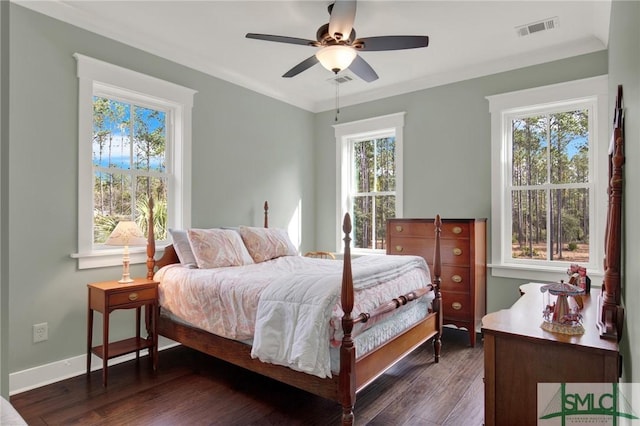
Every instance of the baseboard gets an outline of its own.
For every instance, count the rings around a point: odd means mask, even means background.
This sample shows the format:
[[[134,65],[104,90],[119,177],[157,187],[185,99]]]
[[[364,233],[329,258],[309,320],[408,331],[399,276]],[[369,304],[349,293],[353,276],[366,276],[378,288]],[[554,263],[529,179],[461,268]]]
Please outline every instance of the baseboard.
[[[53,383],[73,377],[86,374],[86,354],[46,364],[9,374],[9,395],[13,395]],[[108,361],[109,366],[135,359],[135,353],[131,353]],[[161,337],[159,343],[159,351],[179,345],[179,343]],[[92,354],[91,367],[91,371],[102,369],[102,359]],[[141,355],[148,355],[148,350],[142,350]]]

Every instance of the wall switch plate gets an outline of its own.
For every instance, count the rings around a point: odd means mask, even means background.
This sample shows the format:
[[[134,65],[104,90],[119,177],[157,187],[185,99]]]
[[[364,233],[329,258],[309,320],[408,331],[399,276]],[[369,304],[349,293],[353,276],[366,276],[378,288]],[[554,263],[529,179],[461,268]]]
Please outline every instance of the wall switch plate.
[[[34,324],[33,327],[33,342],[35,343],[45,341],[48,339],[48,323],[42,323],[38,324]]]

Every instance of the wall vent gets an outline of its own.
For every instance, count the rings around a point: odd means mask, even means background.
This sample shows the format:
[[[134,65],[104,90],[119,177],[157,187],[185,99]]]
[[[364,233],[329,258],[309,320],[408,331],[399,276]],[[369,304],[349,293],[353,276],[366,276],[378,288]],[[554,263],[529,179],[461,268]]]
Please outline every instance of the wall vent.
[[[555,29],[559,26],[559,21],[558,17],[555,17],[516,27],[517,34],[520,36],[526,36],[535,33],[543,31]]]

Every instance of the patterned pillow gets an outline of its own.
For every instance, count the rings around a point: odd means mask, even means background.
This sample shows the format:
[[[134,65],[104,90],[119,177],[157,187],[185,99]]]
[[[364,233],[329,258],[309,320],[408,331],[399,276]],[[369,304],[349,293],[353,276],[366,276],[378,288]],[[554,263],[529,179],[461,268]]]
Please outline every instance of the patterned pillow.
[[[187,232],[191,248],[199,268],[205,269],[229,266],[240,266],[254,263],[252,259],[243,243],[239,233],[233,230],[217,229],[189,229]]]
[[[169,228],[169,230],[173,243],[173,245],[179,260],[182,265],[191,268],[197,268],[196,260],[190,245],[187,233],[185,230],[178,230]]]
[[[290,255],[298,255],[297,250],[291,241],[286,231],[282,229],[272,228],[265,228],[240,226],[240,234],[245,245],[254,262],[258,263],[278,257]]]

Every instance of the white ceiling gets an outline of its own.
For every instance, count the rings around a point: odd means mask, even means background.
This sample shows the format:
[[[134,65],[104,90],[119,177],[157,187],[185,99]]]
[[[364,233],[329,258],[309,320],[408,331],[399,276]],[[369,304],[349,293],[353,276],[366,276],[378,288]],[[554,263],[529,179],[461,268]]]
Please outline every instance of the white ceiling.
[[[427,48],[385,52],[360,52],[362,56],[376,71],[380,78],[370,84],[359,79],[340,85],[340,104],[344,106],[544,62],[605,49],[608,42],[610,7],[611,0],[551,1],[534,0],[486,1],[481,0],[461,1],[383,1],[359,0],[354,26],[358,37],[390,35],[429,35],[431,44]],[[331,80],[333,74],[319,64],[293,78],[285,79],[280,76],[297,64],[315,53],[315,47],[270,42],[244,38],[247,32],[281,35],[315,40],[317,28],[328,22],[327,8],[331,0],[280,1],[120,1],[12,0],[23,6],[261,93],[314,112],[332,109],[335,105],[336,86]],[[516,27],[554,17],[558,18],[558,28],[521,37],[517,34]]]

